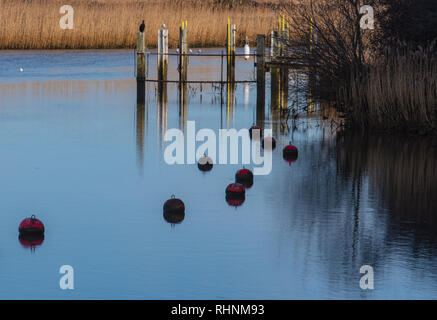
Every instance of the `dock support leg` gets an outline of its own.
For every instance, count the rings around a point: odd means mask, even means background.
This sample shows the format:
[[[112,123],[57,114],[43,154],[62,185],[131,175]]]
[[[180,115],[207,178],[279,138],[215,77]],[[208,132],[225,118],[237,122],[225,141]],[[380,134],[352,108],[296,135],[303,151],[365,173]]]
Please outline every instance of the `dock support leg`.
[[[265,104],[265,35],[257,35],[257,54],[256,58],[257,76],[257,124],[262,127],[264,126]]]
[[[230,82],[234,82],[235,80],[235,64],[236,44],[236,25],[234,24],[230,24],[228,20],[227,31],[227,81]]]
[[[145,79],[145,69],[146,64],[145,53],[146,49],[145,44],[145,38],[144,33],[140,32],[137,35],[137,71],[136,78],[137,76],[137,81],[144,81]]]
[[[157,62],[158,70],[158,79],[161,80],[166,81],[167,79],[168,61],[168,30],[164,29],[160,29],[162,30],[158,30],[158,64]]]

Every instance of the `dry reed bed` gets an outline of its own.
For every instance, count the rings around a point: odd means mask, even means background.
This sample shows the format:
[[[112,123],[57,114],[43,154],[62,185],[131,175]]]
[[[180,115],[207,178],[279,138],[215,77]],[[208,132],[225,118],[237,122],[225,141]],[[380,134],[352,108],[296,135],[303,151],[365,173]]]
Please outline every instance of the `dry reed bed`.
[[[94,48],[133,48],[135,44],[135,35],[143,18],[146,23],[146,39],[148,47],[156,47],[157,37],[157,31],[164,22],[169,30],[169,45],[174,48],[177,44],[178,31],[181,21],[187,20],[190,45],[194,47],[224,46],[226,37],[226,22],[229,17],[237,26],[238,37],[240,45],[246,35],[254,42],[257,33],[268,33],[277,22],[277,15],[274,11],[275,1],[269,2],[262,0],[258,3],[253,1],[232,8],[216,5],[221,0],[196,0],[178,1],[164,0],[160,1],[148,0],[96,0],[92,1],[74,0],[68,2],[74,9],[74,30],[62,30],[59,25],[59,21],[62,16],[59,12],[60,8],[66,2],[59,0],[0,0],[0,49],[42,49],[69,48],[73,49]]]
[[[408,129],[423,130],[437,130],[437,59],[433,45],[425,49],[414,50],[407,48],[401,48],[396,51],[386,53],[387,58],[382,59],[364,70],[361,77],[352,78],[349,86],[340,92],[340,99],[344,101],[346,106],[346,111],[352,123],[362,128]]]

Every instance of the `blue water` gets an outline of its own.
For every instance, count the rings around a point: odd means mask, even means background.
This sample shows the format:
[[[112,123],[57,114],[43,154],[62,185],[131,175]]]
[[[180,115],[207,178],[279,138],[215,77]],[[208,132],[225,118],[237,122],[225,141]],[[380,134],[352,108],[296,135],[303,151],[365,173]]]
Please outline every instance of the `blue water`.
[[[160,103],[157,84],[147,83],[145,106],[137,104],[132,51],[109,51],[3,51],[0,56],[0,299],[376,299],[383,298],[396,299],[437,298],[437,224],[434,195],[437,189],[437,156],[431,142],[407,137],[366,136],[338,132],[320,114],[304,115],[295,123],[288,121],[289,130],[284,129],[271,109],[268,90],[264,126],[273,130],[278,146],[273,152],[273,168],[270,175],[256,177],[241,207],[230,207],[225,200],[225,189],[242,165],[215,165],[211,172],[201,173],[195,165],[167,165],[163,158],[165,143],[162,138],[165,129],[180,128],[189,120],[196,120],[196,129],[249,128],[256,120],[256,85],[237,83],[234,105],[227,103],[226,87],[221,100],[218,86],[190,85],[185,118],[181,117],[177,85],[168,84],[168,102]],[[18,241],[18,224],[32,213],[44,222],[46,229],[43,243],[29,249]],[[220,59],[191,57],[189,79],[214,79],[220,76]],[[173,193],[186,204],[185,220],[173,226],[163,219],[162,205]],[[74,269],[74,290],[62,290],[59,285],[61,265],[71,265]],[[374,290],[360,289],[361,265],[374,267]],[[237,79],[253,81],[253,61],[237,60]],[[282,159],[282,148],[290,141],[299,148],[299,159],[290,165]],[[149,57],[149,77],[156,77],[156,56]],[[169,79],[177,79],[176,60],[170,57]],[[297,97],[291,86],[290,99]]]

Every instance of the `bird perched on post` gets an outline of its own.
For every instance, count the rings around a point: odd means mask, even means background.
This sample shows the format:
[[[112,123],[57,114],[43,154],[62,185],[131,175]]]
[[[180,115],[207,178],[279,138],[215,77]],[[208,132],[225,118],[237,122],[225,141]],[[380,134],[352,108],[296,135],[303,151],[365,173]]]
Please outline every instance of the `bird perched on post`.
[[[139,28],[139,30],[142,34],[144,32],[145,28],[144,20],[143,20]]]

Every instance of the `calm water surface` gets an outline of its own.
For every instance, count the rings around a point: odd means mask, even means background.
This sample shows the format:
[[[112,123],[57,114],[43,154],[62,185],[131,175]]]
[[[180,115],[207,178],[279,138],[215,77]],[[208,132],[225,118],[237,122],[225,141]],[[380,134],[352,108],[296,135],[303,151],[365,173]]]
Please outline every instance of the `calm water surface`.
[[[425,140],[406,137],[368,136],[337,132],[319,116],[303,117],[295,125],[289,121],[289,131],[281,123],[266,101],[265,128],[272,128],[279,145],[273,152],[273,170],[269,176],[257,176],[242,206],[235,208],[226,204],[224,189],[233,179],[239,165],[218,165],[209,173],[201,173],[195,165],[168,166],[163,159],[165,129],[184,127],[186,120],[196,120],[196,128],[249,128],[256,119],[256,87],[252,84],[237,84],[234,104],[221,103],[219,88],[209,85],[190,85],[187,106],[181,112],[176,85],[168,85],[167,101],[160,99],[156,85],[148,83],[145,107],[137,104],[132,51],[2,51],[0,57],[0,297],[4,299],[181,299],[316,299],[437,298],[437,147]],[[17,237],[20,220],[35,213],[46,225],[45,241],[32,248],[23,246]],[[191,58],[189,78],[194,79],[219,79],[220,59]],[[183,199],[186,206],[185,221],[175,226],[163,219],[162,206],[172,193]],[[75,270],[75,290],[59,289],[59,267],[70,264]],[[361,265],[372,265],[375,272],[375,290],[362,291],[359,286]],[[237,60],[237,80],[253,80],[253,61]],[[290,140],[299,148],[299,159],[290,165],[282,159],[282,149]],[[170,78],[177,79],[175,59],[170,58]],[[155,57],[150,57],[150,77],[155,77]]]

